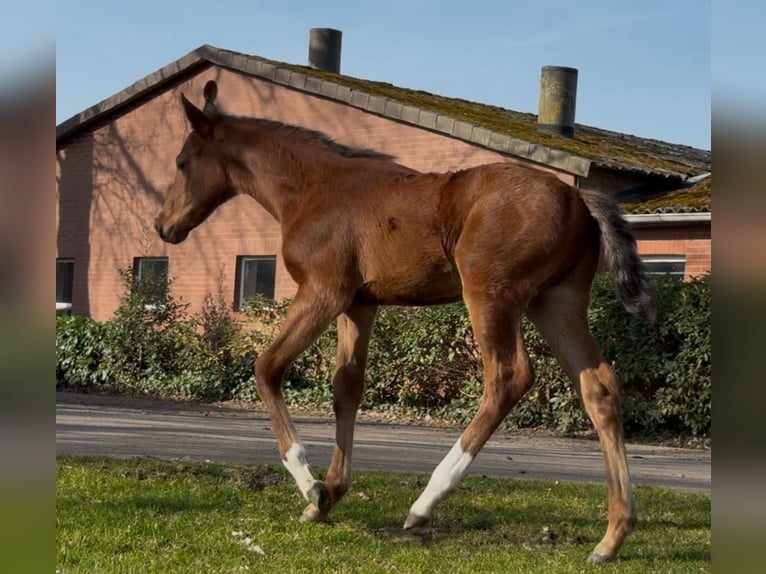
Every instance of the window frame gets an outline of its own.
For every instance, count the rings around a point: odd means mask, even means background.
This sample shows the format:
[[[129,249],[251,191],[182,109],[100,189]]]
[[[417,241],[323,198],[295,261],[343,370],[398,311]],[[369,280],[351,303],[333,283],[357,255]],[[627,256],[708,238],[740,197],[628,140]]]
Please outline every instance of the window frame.
[[[74,281],[75,259],[71,257],[56,257],[56,313],[71,313],[74,291]],[[62,298],[59,297],[59,264],[65,264],[69,266],[68,276],[69,282],[68,288],[69,294],[69,300],[67,301],[65,296],[67,289],[65,285],[62,285]]]
[[[135,280],[140,281],[144,272],[143,267],[144,263],[165,263],[165,273],[166,281],[169,276],[169,257],[165,256],[140,256],[133,258],[133,275]],[[168,293],[166,292],[157,296],[155,303],[149,303],[144,305],[145,310],[156,310],[161,307]]]
[[[645,267],[647,274],[652,277],[669,277],[683,281],[686,276],[686,259],[685,255],[679,254],[649,254],[645,255],[641,255],[641,259]],[[652,270],[652,264],[656,264],[677,265],[681,263],[682,267],[680,271],[670,271]]]
[[[274,280],[272,286],[272,294],[264,293],[261,294],[270,299],[275,300],[276,290],[277,268],[277,255],[238,255],[236,259],[235,287],[234,300],[234,310],[241,313],[243,303],[253,295],[245,296],[244,292],[245,286],[244,278],[245,274],[245,265],[250,262],[257,261],[273,262],[274,266]]]

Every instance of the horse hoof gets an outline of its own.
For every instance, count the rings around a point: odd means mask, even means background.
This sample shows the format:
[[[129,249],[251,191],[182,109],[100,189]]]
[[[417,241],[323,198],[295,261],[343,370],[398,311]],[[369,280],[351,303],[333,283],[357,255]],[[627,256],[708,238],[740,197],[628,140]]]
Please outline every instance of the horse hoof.
[[[587,564],[598,564],[607,562],[612,560],[611,556],[594,552],[590,554],[587,560]]]
[[[313,503],[308,505],[304,510],[300,518],[300,523],[319,523],[327,521],[327,514],[322,513]]]
[[[429,517],[421,516],[410,512],[404,524],[404,529],[407,530],[418,527],[423,526],[429,521]]]
[[[317,481],[313,485],[307,494],[307,499],[317,508],[319,512],[325,515],[328,513],[331,507],[332,503],[330,495],[324,483]]]

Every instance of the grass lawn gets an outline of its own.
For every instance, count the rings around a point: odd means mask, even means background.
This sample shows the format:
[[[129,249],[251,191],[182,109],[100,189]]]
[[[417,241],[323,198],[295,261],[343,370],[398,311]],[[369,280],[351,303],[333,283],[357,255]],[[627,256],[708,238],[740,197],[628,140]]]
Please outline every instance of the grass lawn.
[[[275,465],[235,465],[98,458],[58,457],[57,462],[56,541],[58,570],[64,573],[175,573],[312,572],[343,573],[392,572],[484,573],[569,572],[709,572],[711,555],[711,496],[649,487],[635,487],[639,516],[638,526],[623,548],[616,562],[594,567],[584,561],[606,528],[606,488],[602,486],[466,476],[457,491],[436,509],[430,525],[410,533],[400,529],[411,503],[416,499],[429,477],[424,475],[357,471],[351,493],[333,512],[331,524],[301,524],[297,521],[305,505],[287,472]]]

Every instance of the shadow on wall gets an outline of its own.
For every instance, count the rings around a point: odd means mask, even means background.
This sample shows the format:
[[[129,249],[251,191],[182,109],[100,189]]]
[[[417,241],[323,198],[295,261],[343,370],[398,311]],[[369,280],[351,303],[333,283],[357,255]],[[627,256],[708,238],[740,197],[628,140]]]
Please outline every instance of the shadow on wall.
[[[472,145],[454,141],[441,135],[432,134],[434,138],[440,138],[440,145],[429,148],[429,158],[412,162],[411,152],[427,145],[417,141],[426,132],[421,128],[387,118],[381,118],[338,102],[307,96],[299,98],[287,105],[281,99],[290,89],[255,78],[243,78],[245,97],[239,97],[226,93],[225,88],[219,91],[218,105],[224,111],[251,117],[265,118],[324,132],[340,144],[369,149],[394,156],[394,161],[422,171],[453,171],[494,161],[505,161],[501,154],[483,151]],[[398,128],[387,135],[381,133],[381,126],[392,127],[395,123]],[[376,141],[377,145],[371,145],[371,138]],[[327,113],[334,108],[337,113]],[[192,94],[198,99],[200,94]]]
[[[93,165],[93,134],[86,132],[68,145],[65,150],[56,150],[57,169],[58,217],[57,242],[57,257],[70,258],[75,260],[72,293],[72,312],[76,314],[90,315],[89,277],[90,257],[90,214],[93,197],[93,174],[89,167]]]
[[[203,226],[181,246],[171,248],[161,242],[153,230],[153,220],[163,203],[166,190],[175,172],[174,160],[189,130],[179,99],[182,90],[196,105],[202,105],[202,88],[209,79],[216,80],[222,87],[218,104],[227,113],[273,119],[325,132],[341,144],[373,148],[417,169],[452,170],[503,158],[497,154],[426,132],[419,128],[396,123],[344,105],[313,97],[261,80],[236,74],[214,66],[179,80],[164,91],[70,140],[64,149],[58,151],[60,222],[58,233],[59,255],[76,258],[75,269],[73,313],[102,316],[109,305],[102,298],[117,297],[116,293],[102,293],[102,285],[119,285],[118,269],[129,268],[136,256],[169,256],[184,266],[190,254],[205,252],[205,257],[194,258],[195,277],[204,276],[203,283],[212,287],[222,264],[231,266],[230,241],[225,247],[219,242],[220,224]],[[264,219],[256,203],[232,205],[238,215],[224,231],[239,238],[239,249],[247,249],[247,244],[271,241],[277,248],[280,241],[272,226],[249,225],[242,216]],[[413,165],[411,152],[420,150],[428,146],[428,155],[420,153]],[[98,295],[88,278],[97,276],[100,286]],[[430,137],[441,138],[445,145],[429,146]],[[219,216],[230,217],[232,212],[224,208]],[[171,276],[179,272],[171,262]],[[286,270],[279,276],[286,280]]]
[[[103,318],[102,297],[115,297],[115,305],[119,294],[110,291],[110,285],[119,285],[119,269],[131,268],[134,256],[164,256],[167,247],[154,232],[153,221],[164,200],[166,191],[175,173],[174,160],[189,130],[179,100],[179,95],[182,90],[192,97],[199,83],[199,96],[209,73],[180,81],[167,91],[108,121],[71,138],[57,153],[57,182],[59,213],[57,236],[58,257],[75,259],[72,295],[72,313]],[[198,262],[213,277],[220,267],[217,261],[204,258]],[[201,248],[198,237],[192,237],[188,248]],[[96,277],[99,283],[98,291],[90,281]],[[92,299],[99,296],[99,304]]]

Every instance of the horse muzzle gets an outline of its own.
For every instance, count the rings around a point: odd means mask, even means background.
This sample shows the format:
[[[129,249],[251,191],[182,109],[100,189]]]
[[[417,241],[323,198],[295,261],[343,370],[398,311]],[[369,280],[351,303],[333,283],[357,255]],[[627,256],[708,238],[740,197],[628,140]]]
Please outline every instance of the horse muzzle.
[[[172,244],[177,244],[184,240],[188,234],[180,232],[176,225],[172,225],[166,229],[163,227],[158,218],[155,222],[155,228],[160,238],[165,242]]]

